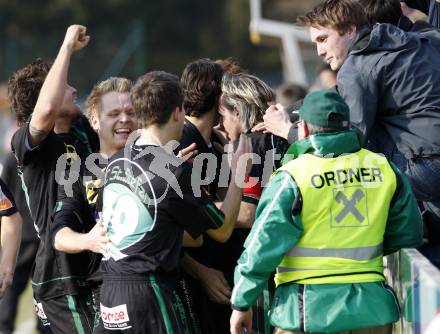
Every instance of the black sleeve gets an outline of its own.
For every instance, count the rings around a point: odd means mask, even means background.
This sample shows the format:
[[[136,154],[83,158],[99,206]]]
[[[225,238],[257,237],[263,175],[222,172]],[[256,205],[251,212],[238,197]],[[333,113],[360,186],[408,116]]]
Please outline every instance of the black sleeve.
[[[57,200],[52,217],[51,228],[51,239],[53,244],[55,235],[61,228],[68,227],[77,232],[86,232],[87,224],[91,218],[88,216],[87,205],[87,200],[81,182],[82,178],[80,176],[77,181],[72,186],[73,196],[68,196],[65,191],[65,187],[62,185],[58,185]]]
[[[41,143],[36,146],[32,147],[31,146],[28,139],[29,137],[29,122],[28,122],[17,130],[14,135],[12,139],[11,146],[14,153],[17,159],[17,165],[20,167],[28,164],[34,160],[32,159],[38,159],[42,157],[40,156],[42,147],[49,145],[52,138],[55,134],[52,130],[45,139]]]
[[[4,182],[0,178],[0,217],[5,216],[10,216],[16,212],[18,212],[17,211],[14,199],[11,193]]]
[[[177,223],[183,227],[194,239],[208,229],[215,229],[221,226],[224,222],[224,214],[215,205],[208,194],[202,189],[200,197],[196,197],[193,192],[191,185],[191,169],[188,167],[184,167],[178,178],[179,185],[183,196],[182,197],[174,191],[170,191],[170,194],[168,198],[169,211]]]

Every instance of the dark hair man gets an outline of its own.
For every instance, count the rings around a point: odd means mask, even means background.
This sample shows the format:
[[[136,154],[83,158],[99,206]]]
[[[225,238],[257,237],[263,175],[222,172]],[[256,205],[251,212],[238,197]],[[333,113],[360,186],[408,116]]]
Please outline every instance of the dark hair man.
[[[188,331],[190,327],[178,292],[179,264],[183,236],[185,230],[194,240],[205,231],[216,240],[227,241],[232,231],[237,216],[242,190],[235,184],[231,186],[220,211],[204,193],[198,198],[193,193],[191,185],[191,168],[166,150],[164,146],[170,142],[181,138],[185,118],[181,108],[183,98],[178,78],[174,75],[156,70],[140,77],[132,90],[131,96],[134,109],[138,115],[141,129],[141,136],[133,143],[113,156],[107,168],[103,196],[103,226],[107,228],[110,239],[109,256],[103,260],[104,279],[101,289],[101,317],[106,332],[113,333],[117,328],[120,332],[131,327],[132,332],[157,333]],[[232,175],[237,174],[237,158],[249,150],[247,142],[242,141],[232,159],[231,167]]]
[[[8,83],[13,111],[17,113],[17,117],[20,122],[25,122],[12,138],[12,148],[17,160],[18,171],[22,179],[24,189],[27,194],[28,204],[40,241],[32,277],[35,305],[39,318],[44,326],[49,326],[53,332],[60,333],[92,332],[94,314],[90,297],[90,291],[84,282],[82,275],[76,275],[87,270],[80,265],[88,262],[88,255],[67,255],[53,250],[51,239],[51,219],[57,196],[56,166],[59,158],[66,152],[69,158],[68,162],[73,165],[78,157],[85,160],[85,156],[93,151],[94,143],[87,135],[93,132],[86,118],[80,116],[80,108],[75,104],[76,90],[67,84],[68,70],[72,54],[86,46],[90,38],[86,34],[86,28],[78,24],[68,27],[63,43],[53,64],[47,73],[49,66],[43,62],[37,62],[16,73]]]
[[[185,114],[185,122],[179,147],[184,147],[195,144],[198,154],[211,154],[217,157],[217,162],[221,160],[221,155],[215,150],[214,143],[219,141],[213,129],[219,123],[219,102],[221,94],[221,88],[222,78],[226,68],[230,70],[240,70],[227,60],[222,63],[205,58],[197,60],[187,64],[180,78],[183,95],[183,110]],[[203,247],[187,249],[183,262],[185,270],[196,278],[187,277],[189,288],[192,292],[194,303],[193,310],[198,316],[202,332],[216,333],[218,317],[225,314],[217,303],[228,304],[231,289],[224,276],[223,272],[213,267],[212,260],[213,252],[212,247],[217,244],[206,236]],[[217,163],[215,174],[210,183],[203,186],[212,199],[218,200],[218,182],[220,163]],[[207,159],[203,163],[202,172],[199,176],[203,180],[207,179]],[[224,319],[229,317],[227,315],[219,321],[224,325]]]
[[[350,129],[349,108],[338,94],[331,90],[315,91],[308,95],[299,111],[299,140],[288,149],[294,158],[276,171],[263,193],[257,208],[256,219],[245,245],[245,250],[239,259],[231,301],[234,310],[231,319],[231,334],[240,334],[243,326],[251,333],[252,314],[249,310],[272,272],[276,269],[275,282],[277,286],[270,314],[270,323],[276,327],[275,333],[284,334],[292,333],[343,332],[357,333],[360,329],[370,328],[369,333],[391,334],[393,322],[399,320],[399,309],[393,292],[384,282],[382,257],[404,247],[418,246],[422,241],[422,224],[419,210],[407,178],[383,157],[362,148],[358,132]]]

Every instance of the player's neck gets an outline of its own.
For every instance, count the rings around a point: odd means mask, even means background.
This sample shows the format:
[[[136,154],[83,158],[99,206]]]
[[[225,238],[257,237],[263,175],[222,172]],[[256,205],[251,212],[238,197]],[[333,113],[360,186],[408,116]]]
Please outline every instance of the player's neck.
[[[164,146],[168,143],[173,140],[177,140],[176,136],[174,135],[172,130],[165,127],[167,126],[161,127],[156,126],[152,125],[147,128],[142,129],[140,137],[137,139],[136,143],[139,145],[153,145]]]
[[[215,110],[212,110],[208,112],[199,117],[187,116],[186,117],[198,130],[206,143],[207,145],[210,141],[213,127],[215,126],[218,119],[217,115]]]
[[[113,147],[109,145],[101,138],[100,139],[100,151],[99,153],[103,156],[107,158],[109,158],[115,154],[118,150]]]

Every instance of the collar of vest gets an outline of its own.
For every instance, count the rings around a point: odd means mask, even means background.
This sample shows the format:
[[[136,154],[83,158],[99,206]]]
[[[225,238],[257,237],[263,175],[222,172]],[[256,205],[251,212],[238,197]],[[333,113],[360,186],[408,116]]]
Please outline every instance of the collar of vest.
[[[325,157],[336,157],[345,153],[352,153],[361,149],[361,144],[360,135],[358,131],[354,129],[337,132],[316,134],[295,142],[290,146],[283,159],[283,165],[289,161],[294,159],[303,154],[309,153]]]

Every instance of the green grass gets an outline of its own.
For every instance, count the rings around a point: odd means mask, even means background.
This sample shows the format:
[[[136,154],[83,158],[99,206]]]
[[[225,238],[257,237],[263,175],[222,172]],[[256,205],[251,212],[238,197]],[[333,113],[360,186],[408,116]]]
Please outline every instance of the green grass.
[[[20,298],[17,315],[15,323],[16,332],[15,330],[13,334],[37,334],[37,330],[29,331],[16,331],[20,326],[32,319],[36,318],[35,313],[32,294],[32,289],[30,283],[29,283],[26,289]]]

